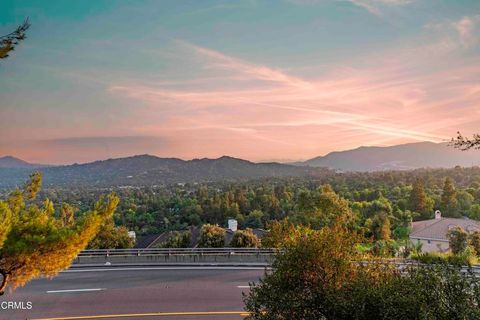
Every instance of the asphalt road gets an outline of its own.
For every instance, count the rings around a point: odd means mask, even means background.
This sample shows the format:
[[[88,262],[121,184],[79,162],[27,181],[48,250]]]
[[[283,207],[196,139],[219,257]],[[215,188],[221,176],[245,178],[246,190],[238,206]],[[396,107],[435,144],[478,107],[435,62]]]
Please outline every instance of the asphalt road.
[[[37,279],[11,293],[7,293],[0,298],[0,319],[34,319],[72,317],[81,316],[116,315],[177,312],[243,312],[242,292],[248,292],[248,283],[259,279],[264,273],[263,268],[244,268],[164,267],[151,267],[149,268],[113,268],[69,270],[60,274],[53,279]],[[242,315],[216,315],[211,313],[203,315],[184,315],[146,317],[139,315],[124,319],[172,319],[179,320],[204,319],[243,319]],[[25,308],[31,303],[33,307],[29,310],[4,310],[5,302],[23,302]],[[84,319],[95,319],[93,316]],[[119,317],[111,319],[123,319]]]

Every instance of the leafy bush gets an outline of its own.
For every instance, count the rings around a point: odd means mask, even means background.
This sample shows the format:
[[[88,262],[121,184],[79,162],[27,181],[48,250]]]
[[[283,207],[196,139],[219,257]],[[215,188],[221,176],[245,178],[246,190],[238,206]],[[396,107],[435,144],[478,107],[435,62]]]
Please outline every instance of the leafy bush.
[[[198,247],[207,248],[219,248],[224,247],[225,241],[225,230],[217,225],[206,224],[202,226]]]
[[[449,230],[447,234],[447,237],[449,241],[449,245],[452,252],[452,253],[457,254],[462,252],[467,248],[468,244],[467,239],[468,239],[468,235],[463,229],[463,228],[457,226]]]
[[[475,231],[469,234],[469,242],[470,246],[474,249],[476,255],[479,256],[480,256],[480,231]]]
[[[260,243],[259,239],[258,238],[254,233],[253,235],[252,229],[247,228],[246,230],[239,230],[235,232],[230,243],[231,248],[232,247],[236,247],[241,248],[241,247],[248,248],[255,248],[259,247]]]
[[[370,243],[362,243],[357,245],[357,250],[362,253],[364,253],[366,254],[371,252],[373,245]]]
[[[371,250],[371,252],[376,256],[381,257],[393,257],[397,253],[399,245],[393,240],[379,240],[375,242],[374,243]]]
[[[115,226],[113,221],[106,221],[108,222],[101,226],[99,231],[95,238],[88,244],[88,249],[124,249],[131,248],[135,245],[135,241],[128,233],[128,229],[123,226]]]
[[[166,241],[161,244],[161,247],[166,248],[186,248],[190,247],[191,241],[191,233],[188,231],[183,232],[175,231],[170,234],[170,235]]]
[[[262,246],[266,248],[278,248],[283,247],[287,245],[291,242],[296,240],[301,235],[309,235],[314,231],[308,227],[300,225],[296,225],[291,222],[287,218],[280,221],[273,221],[268,225],[269,230],[267,234],[263,237],[262,242]]]
[[[457,267],[444,264],[409,267],[401,273],[394,266],[372,260],[367,263],[357,263],[362,256],[357,250],[359,238],[338,224],[307,235],[302,235],[290,243],[274,262],[271,269],[258,284],[251,284],[251,289],[248,295],[244,295],[245,309],[250,312],[249,320],[271,320],[284,319],[307,320],[341,320],[346,319],[367,320],[374,319],[415,320],[480,319],[480,279],[470,274],[462,274]]]
[[[427,264],[447,264],[447,255],[445,254],[440,253],[436,252],[430,252],[428,253],[423,253],[411,254],[410,258],[419,262]]]
[[[458,266],[467,266],[475,264],[476,260],[475,256],[471,247],[467,247],[464,251],[458,254],[448,253],[441,253],[435,252],[412,254],[411,259],[427,264],[446,264]]]

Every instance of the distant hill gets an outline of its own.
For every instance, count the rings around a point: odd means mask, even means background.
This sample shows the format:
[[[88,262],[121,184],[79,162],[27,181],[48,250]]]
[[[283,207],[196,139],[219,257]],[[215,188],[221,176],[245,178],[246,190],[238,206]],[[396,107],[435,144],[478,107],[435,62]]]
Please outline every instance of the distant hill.
[[[143,185],[147,186],[176,183],[252,179],[268,177],[285,177],[312,176],[321,174],[325,169],[305,167],[276,163],[255,163],[240,159],[225,156],[217,159],[196,159],[187,161],[175,158],[161,158],[149,155],[141,155],[131,157],[106,160],[83,164],[77,164],[44,168],[40,170],[44,175],[44,184],[60,186],[84,185],[93,186],[123,186],[127,185],[136,186]],[[0,168],[0,187],[4,187],[21,184],[28,176],[30,172],[29,168]]]
[[[449,168],[457,166],[471,167],[480,164],[480,151],[474,150],[463,152],[448,146],[444,143],[437,144],[428,142],[423,142],[385,147],[362,147],[352,150],[330,153],[324,156],[293,164],[269,163],[256,163],[226,156],[216,159],[196,159],[187,161],[175,158],[161,158],[149,155],[143,155],[79,164],[43,167],[12,157],[0,157],[0,188],[22,185],[34,168],[44,173],[44,184],[48,186],[97,186],[101,187],[120,186],[147,186],[179,183],[221,181],[233,181],[264,178],[299,177],[320,177],[332,172],[325,168],[346,171],[370,171],[403,170],[422,168]]]
[[[0,157],[0,168],[17,168],[15,169],[24,168],[33,168],[44,167],[44,165],[34,164],[32,164],[18,158],[16,158],[12,156],[3,156],[5,157]]]
[[[466,167],[480,165],[480,151],[476,150],[465,151],[461,151],[452,147],[445,143],[420,142],[384,147],[360,147],[356,149],[338,152],[332,152],[324,156],[317,157],[304,162],[296,163],[298,165],[317,167],[326,167],[339,170],[348,171],[372,171],[395,170],[404,170],[420,168],[450,168],[458,165]]]

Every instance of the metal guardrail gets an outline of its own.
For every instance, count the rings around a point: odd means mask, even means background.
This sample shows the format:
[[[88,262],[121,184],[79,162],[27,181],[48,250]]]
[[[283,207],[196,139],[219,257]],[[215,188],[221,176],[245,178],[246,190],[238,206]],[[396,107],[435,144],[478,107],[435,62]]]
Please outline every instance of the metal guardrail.
[[[81,251],[77,258],[127,257],[176,257],[192,257],[198,256],[208,258],[216,259],[216,257],[256,257],[267,258],[281,252],[281,249],[269,248],[140,248],[138,249],[107,249],[85,250]],[[406,259],[389,259],[381,261],[377,261],[373,263],[388,264],[393,264],[403,272],[404,268],[426,265],[418,261]],[[469,270],[480,275],[480,265],[474,265],[470,267],[465,266],[460,269],[463,274]],[[373,262],[359,261],[359,263],[371,263]]]
[[[210,255],[272,255],[279,251],[277,249],[263,248],[143,248],[141,249],[107,249],[85,250],[81,251],[78,257],[97,257],[120,256],[137,256],[180,255],[199,255],[203,256]]]

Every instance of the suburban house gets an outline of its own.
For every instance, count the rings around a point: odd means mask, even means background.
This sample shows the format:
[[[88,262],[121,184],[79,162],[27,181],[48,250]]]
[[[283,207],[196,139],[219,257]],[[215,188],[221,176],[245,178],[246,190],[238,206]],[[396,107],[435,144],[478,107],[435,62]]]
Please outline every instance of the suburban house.
[[[422,242],[422,252],[444,252],[449,251],[449,242],[447,238],[447,234],[450,229],[457,226],[462,228],[467,232],[472,232],[480,229],[480,221],[473,220],[466,218],[442,218],[441,213],[438,209],[435,213],[435,218],[430,220],[418,221],[412,223],[412,229],[410,235],[410,239],[413,243]]]

